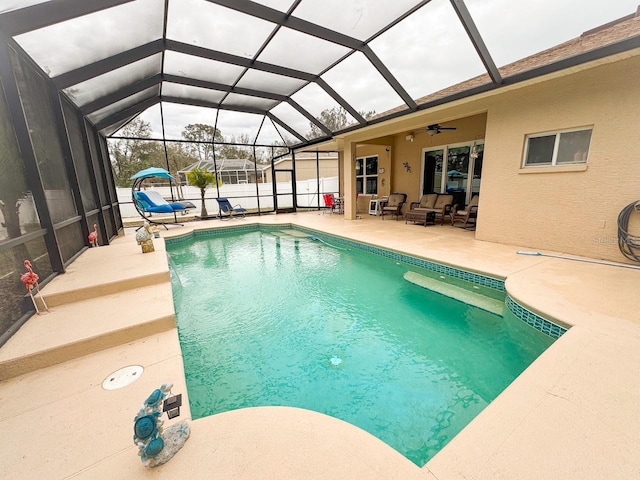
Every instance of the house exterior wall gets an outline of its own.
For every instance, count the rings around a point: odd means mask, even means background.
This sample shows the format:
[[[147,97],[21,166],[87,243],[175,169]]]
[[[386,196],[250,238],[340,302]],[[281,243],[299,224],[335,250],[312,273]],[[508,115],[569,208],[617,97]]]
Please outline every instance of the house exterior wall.
[[[392,145],[389,173],[390,191],[408,193],[407,202],[417,201],[420,196],[423,149],[483,139],[485,144],[476,239],[628,263],[619,250],[617,242],[617,217],[625,206],[640,199],[640,97],[636,80],[640,77],[640,53],[590,67],[575,68],[572,72],[538,79],[526,86],[515,85],[501,91],[483,94],[472,100],[463,100],[435,107],[405,118],[348,135],[344,140],[359,144],[357,156],[363,156],[362,143]],[[560,168],[528,169],[522,167],[526,135],[586,126],[594,126],[587,165]],[[433,123],[457,126],[457,131],[446,131],[432,137],[418,131]],[[629,231],[632,235],[640,235],[640,213],[632,216]],[[406,141],[406,135],[414,132],[414,142]],[[406,161],[411,168],[410,174],[403,165]]]
[[[640,162],[638,156],[640,145],[640,97],[637,81],[640,76],[640,57],[636,56],[611,64],[603,65],[495,97],[488,104],[488,111],[484,163],[476,238],[485,240],[617,261],[625,261],[617,246],[617,217],[622,208],[634,201],[640,200]],[[575,171],[559,171],[551,167],[539,171],[521,168],[526,134],[593,125],[591,144],[586,168]]]
[[[423,154],[424,149],[436,149],[442,146],[484,139],[486,124],[486,114],[482,113],[446,122],[440,122],[458,128],[454,131],[445,130],[439,134],[431,136],[426,133],[426,126],[419,130],[415,129],[413,142],[406,140],[407,133],[394,135],[393,147],[392,186],[393,192],[407,193],[407,204],[403,211],[407,211],[409,202],[419,201],[422,193],[421,189]],[[404,165],[406,161],[412,172],[408,172]]]
[[[387,196],[390,194],[390,187],[392,183],[391,164],[392,151],[393,149],[392,144],[393,140],[392,136],[387,138],[381,138],[376,140],[383,142],[387,140],[388,144],[358,144],[356,148],[356,158],[378,156],[378,169],[383,168],[385,172],[382,174],[378,173],[378,197]],[[355,162],[352,166],[355,170]]]

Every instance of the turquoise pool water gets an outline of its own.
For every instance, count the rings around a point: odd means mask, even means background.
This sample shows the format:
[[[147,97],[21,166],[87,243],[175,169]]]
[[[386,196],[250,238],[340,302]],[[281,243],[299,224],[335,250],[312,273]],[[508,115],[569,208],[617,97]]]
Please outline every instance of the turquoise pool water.
[[[168,246],[178,324],[193,419],[239,408],[272,405],[300,407],[332,415],[372,433],[422,467],[554,341],[508,313],[502,316],[495,315],[417,286],[402,279],[407,270],[439,278],[437,274],[356,249],[336,249],[318,240],[292,237],[286,232],[253,232],[222,235]],[[483,287],[479,290],[497,299],[505,293]],[[444,278],[477,293],[479,289],[463,281]]]

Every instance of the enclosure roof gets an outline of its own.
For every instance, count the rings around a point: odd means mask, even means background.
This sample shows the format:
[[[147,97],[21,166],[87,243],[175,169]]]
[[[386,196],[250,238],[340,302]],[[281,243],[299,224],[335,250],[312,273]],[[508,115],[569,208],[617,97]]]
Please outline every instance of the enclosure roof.
[[[26,53],[103,134],[110,135],[147,109],[158,109],[163,132],[180,117],[176,105],[207,120],[189,122],[215,124],[224,135],[246,122],[250,143],[301,145],[330,138],[337,132],[342,132],[527,79],[640,47],[635,15],[558,48],[555,55],[528,56],[579,33],[631,10],[631,0],[621,0],[604,11],[601,3],[570,0],[554,8],[570,8],[580,13],[567,18],[551,15],[543,7],[517,5],[505,13],[503,2],[488,0],[366,0],[6,0],[0,7],[0,30],[14,50]],[[526,63],[512,61],[529,56]],[[495,64],[509,64],[500,70]]]
[[[225,171],[245,171],[254,170],[255,166],[254,162],[248,159],[234,159],[216,158],[215,165],[213,160],[204,160],[196,162],[179,171],[182,173],[191,171],[196,168],[204,169],[210,171],[215,171],[216,169],[220,172]]]

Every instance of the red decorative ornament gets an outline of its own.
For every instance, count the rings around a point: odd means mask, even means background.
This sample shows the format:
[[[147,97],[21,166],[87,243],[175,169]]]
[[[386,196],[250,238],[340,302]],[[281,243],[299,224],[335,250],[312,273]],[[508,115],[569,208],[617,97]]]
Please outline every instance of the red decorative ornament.
[[[33,290],[36,289],[36,294],[40,294],[40,298],[44,307],[46,311],[49,311],[48,307],[40,291],[38,282],[39,278],[38,274],[34,272],[30,261],[25,259],[24,264],[28,271],[21,275],[21,281],[26,288],[32,300],[34,306],[37,313],[40,314],[41,312],[34,297]]]
[[[94,224],[94,229],[88,236],[88,240],[91,247],[97,247],[99,246],[98,241],[98,235],[97,224]]]

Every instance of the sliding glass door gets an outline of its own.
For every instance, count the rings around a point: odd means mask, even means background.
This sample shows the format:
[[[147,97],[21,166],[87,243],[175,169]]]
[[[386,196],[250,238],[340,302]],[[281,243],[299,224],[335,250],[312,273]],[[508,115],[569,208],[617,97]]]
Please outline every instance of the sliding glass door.
[[[454,203],[461,205],[468,204],[472,196],[479,195],[484,147],[483,143],[472,142],[461,144],[449,145],[433,149],[424,150],[423,155],[422,194],[431,193],[448,193],[454,195]]]
[[[443,167],[444,149],[439,149],[437,150],[429,150],[424,153],[423,173],[422,194],[433,193],[443,193]]]

